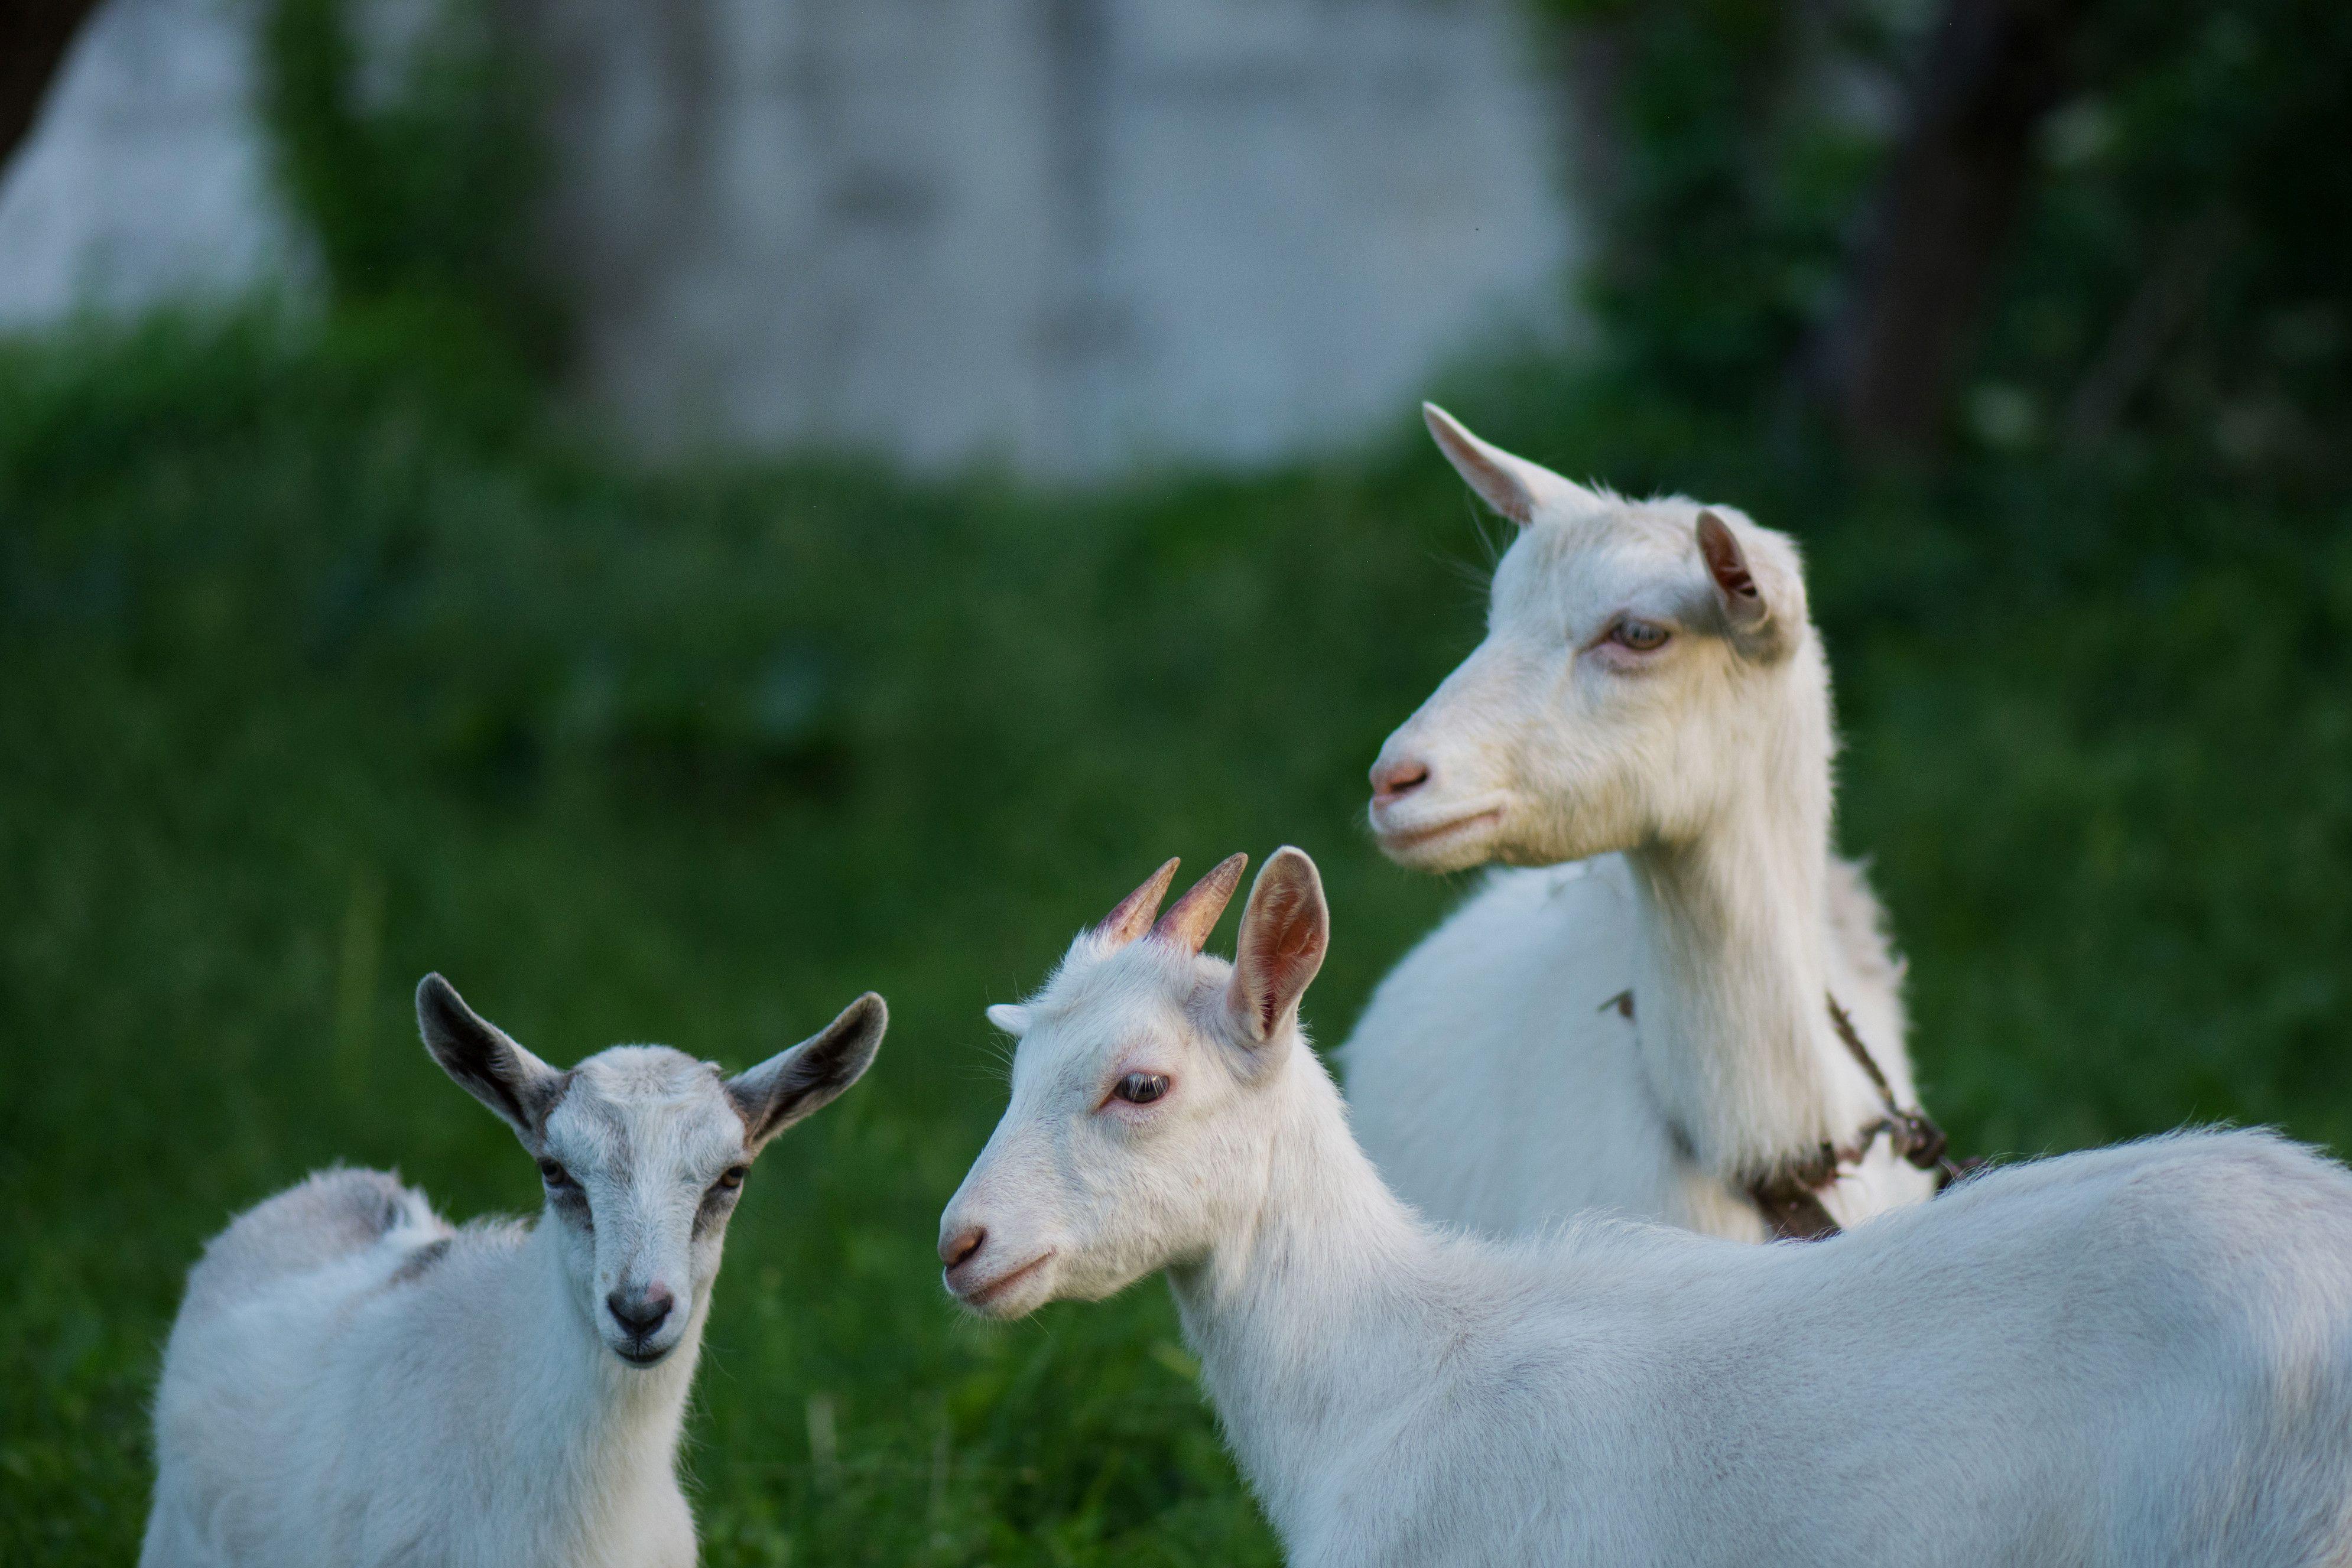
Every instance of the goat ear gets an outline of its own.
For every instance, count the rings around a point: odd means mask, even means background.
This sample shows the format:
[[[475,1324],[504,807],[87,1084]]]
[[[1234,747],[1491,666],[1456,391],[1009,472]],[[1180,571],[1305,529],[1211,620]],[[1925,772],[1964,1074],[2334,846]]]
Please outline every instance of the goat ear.
[[[1249,860],[1245,853],[1234,853],[1217,864],[1174,904],[1152,928],[1151,936],[1187,952],[1199,953],[1230,901]]]
[[[1728,524],[1712,509],[1704,509],[1698,516],[1696,531],[1697,545],[1709,575],[1720,610],[1734,639],[1752,652],[1766,652],[1772,612],[1752,574],[1744,551]]]
[[[1433,402],[1423,403],[1423,418],[1442,452],[1469,486],[1496,511],[1517,524],[1526,525],[1540,511],[1552,507],[1581,511],[1597,504],[1597,498],[1589,491],[1549,469],[1484,442]]]
[[[1126,897],[1095,927],[1096,937],[1111,947],[1125,946],[1143,935],[1152,923],[1181,862],[1179,858],[1171,857],[1138,888]]]
[[[546,1117],[561,1096],[568,1076],[548,1065],[475,1012],[438,972],[425,976],[417,988],[415,1003],[420,1032],[426,1049],[450,1077],[503,1119],[529,1145],[535,1145],[543,1133]]]
[[[1032,1014],[1027,1007],[1018,1004],[994,1004],[984,1009],[989,1022],[1002,1032],[1017,1040],[1027,1033],[1032,1025]]]
[[[851,1003],[819,1034],[725,1082],[725,1090],[745,1124],[747,1145],[754,1153],[774,1136],[831,1102],[858,1081],[874,1060],[887,1025],[887,1005],[878,994],[868,992]]]
[[[1255,880],[1242,921],[1227,1002],[1246,1040],[1260,1044],[1273,1038],[1294,1011],[1322,964],[1330,936],[1328,907],[1318,870],[1309,857],[1296,848],[1285,847],[1271,857]]]

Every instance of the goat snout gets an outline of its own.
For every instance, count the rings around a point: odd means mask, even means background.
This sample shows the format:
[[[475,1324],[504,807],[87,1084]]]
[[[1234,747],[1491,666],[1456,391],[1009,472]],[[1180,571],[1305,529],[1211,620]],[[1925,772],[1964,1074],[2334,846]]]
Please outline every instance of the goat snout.
[[[617,1290],[607,1294],[606,1304],[615,1322],[638,1341],[648,1339],[658,1331],[675,1308],[674,1294],[663,1285],[656,1284],[634,1293]]]
[[[1431,768],[1423,758],[1407,756],[1392,759],[1383,758],[1371,769],[1370,778],[1376,803],[1385,804],[1400,799],[1424,786],[1431,778]]]
[[[988,1235],[984,1227],[970,1226],[950,1236],[943,1236],[939,1246],[939,1256],[943,1265],[951,1271],[976,1255],[985,1243]]]

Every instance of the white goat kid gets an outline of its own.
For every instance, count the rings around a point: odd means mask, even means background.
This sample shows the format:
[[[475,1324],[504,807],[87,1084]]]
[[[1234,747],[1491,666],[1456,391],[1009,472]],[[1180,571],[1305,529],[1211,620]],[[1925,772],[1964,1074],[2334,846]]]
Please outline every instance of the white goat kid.
[[[1935,1179],[1864,1129],[1915,1103],[1897,965],[1860,870],[1831,855],[1832,729],[1827,673],[1794,545],[1733,511],[1676,498],[1635,503],[1588,489],[1478,440],[1432,404],[1424,412],[1441,447],[1478,494],[1521,528],[1495,572],[1486,639],[1387,742],[1374,768],[1371,821],[1383,851],[1406,865],[1447,872],[1494,861],[1548,869],[1499,873],[1385,977],[1339,1056],[1358,1135],[1395,1191],[1432,1218],[1498,1234],[1527,1233],[1592,1207],[1751,1240],[1768,1234],[1754,1191],[1771,1187],[1843,1225],[1931,1195]],[[1833,996],[1890,1082],[1883,1095],[1832,1027]]]
[[[1494,1243],[1434,1230],[1391,1195],[1349,1134],[1339,1094],[1301,1034],[1296,1009],[1325,953],[1328,917],[1312,862],[1284,849],[1253,888],[1232,966],[1194,951],[1238,874],[1231,862],[1139,941],[1164,874],[1076,945],[1038,996],[992,1016],[1019,1036],[1008,1110],[942,1218],[947,1286],[978,1312],[1012,1319],[1055,1298],[1099,1298],[1164,1267],[1230,1443],[1296,1563],[1310,1568],[1388,1564],[1991,1565],[2341,1564],[2352,1561],[2352,1173],[2263,1133],[2181,1135],[2000,1170],[1818,1245],[1757,1248],[1667,1228],[1590,1218],[1548,1239]],[[1867,1311],[1897,1293],[1926,1311]]]
[[[247,1568],[429,1563],[451,1568],[689,1568],[697,1555],[694,1523],[675,1476],[675,1452],[725,1234],[748,1166],[765,1143],[852,1085],[873,1060],[887,1022],[881,998],[864,995],[817,1036],[733,1078],[665,1046],[614,1046],[564,1071],[550,1067],[472,1011],[437,974],[419,985],[417,1012],[427,1049],[452,1077],[506,1121],[538,1161],[547,1194],[539,1221],[451,1228],[393,1176],[365,1169],[325,1171],[247,1211],[211,1244],[194,1271],[166,1352],[155,1414],[158,1476],[142,1568]]]

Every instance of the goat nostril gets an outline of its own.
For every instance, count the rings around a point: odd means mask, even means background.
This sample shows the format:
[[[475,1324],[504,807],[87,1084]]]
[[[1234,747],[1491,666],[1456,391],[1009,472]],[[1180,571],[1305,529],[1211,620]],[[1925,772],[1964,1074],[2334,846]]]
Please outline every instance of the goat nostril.
[[[615,1321],[641,1339],[656,1332],[667,1318],[676,1304],[674,1295],[667,1288],[656,1287],[633,1299],[617,1289],[607,1295],[606,1304]]]
[[[1385,800],[1401,797],[1423,786],[1430,779],[1430,769],[1426,764],[1417,759],[1405,759],[1376,767],[1370,778],[1376,799]]]
[[[943,1264],[950,1270],[955,1269],[977,1253],[985,1242],[987,1234],[983,1227],[973,1226],[942,1240],[939,1254]]]

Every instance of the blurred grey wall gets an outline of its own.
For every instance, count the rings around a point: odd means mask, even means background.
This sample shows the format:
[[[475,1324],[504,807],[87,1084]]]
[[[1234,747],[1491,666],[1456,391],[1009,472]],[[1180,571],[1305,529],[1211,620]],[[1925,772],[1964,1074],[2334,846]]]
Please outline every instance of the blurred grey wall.
[[[651,448],[829,446],[875,452],[923,468],[997,459],[1032,476],[1085,478],[1167,459],[1248,464],[1334,444],[1405,414],[1435,370],[1476,346],[1558,332],[1576,232],[1557,158],[1567,138],[1516,0],[524,0],[519,21],[548,65],[555,161],[546,251],[580,308],[582,393]],[[22,324],[302,274],[301,251],[271,202],[251,111],[250,0],[108,0],[0,194],[0,323]]]
[[[234,297],[269,280],[303,287],[310,273],[301,243],[272,198],[267,143],[249,109],[257,74],[252,37],[256,0],[109,0],[93,14],[54,82],[33,132],[0,179],[0,329],[38,327],[79,312],[128,315],[166,301]]]

